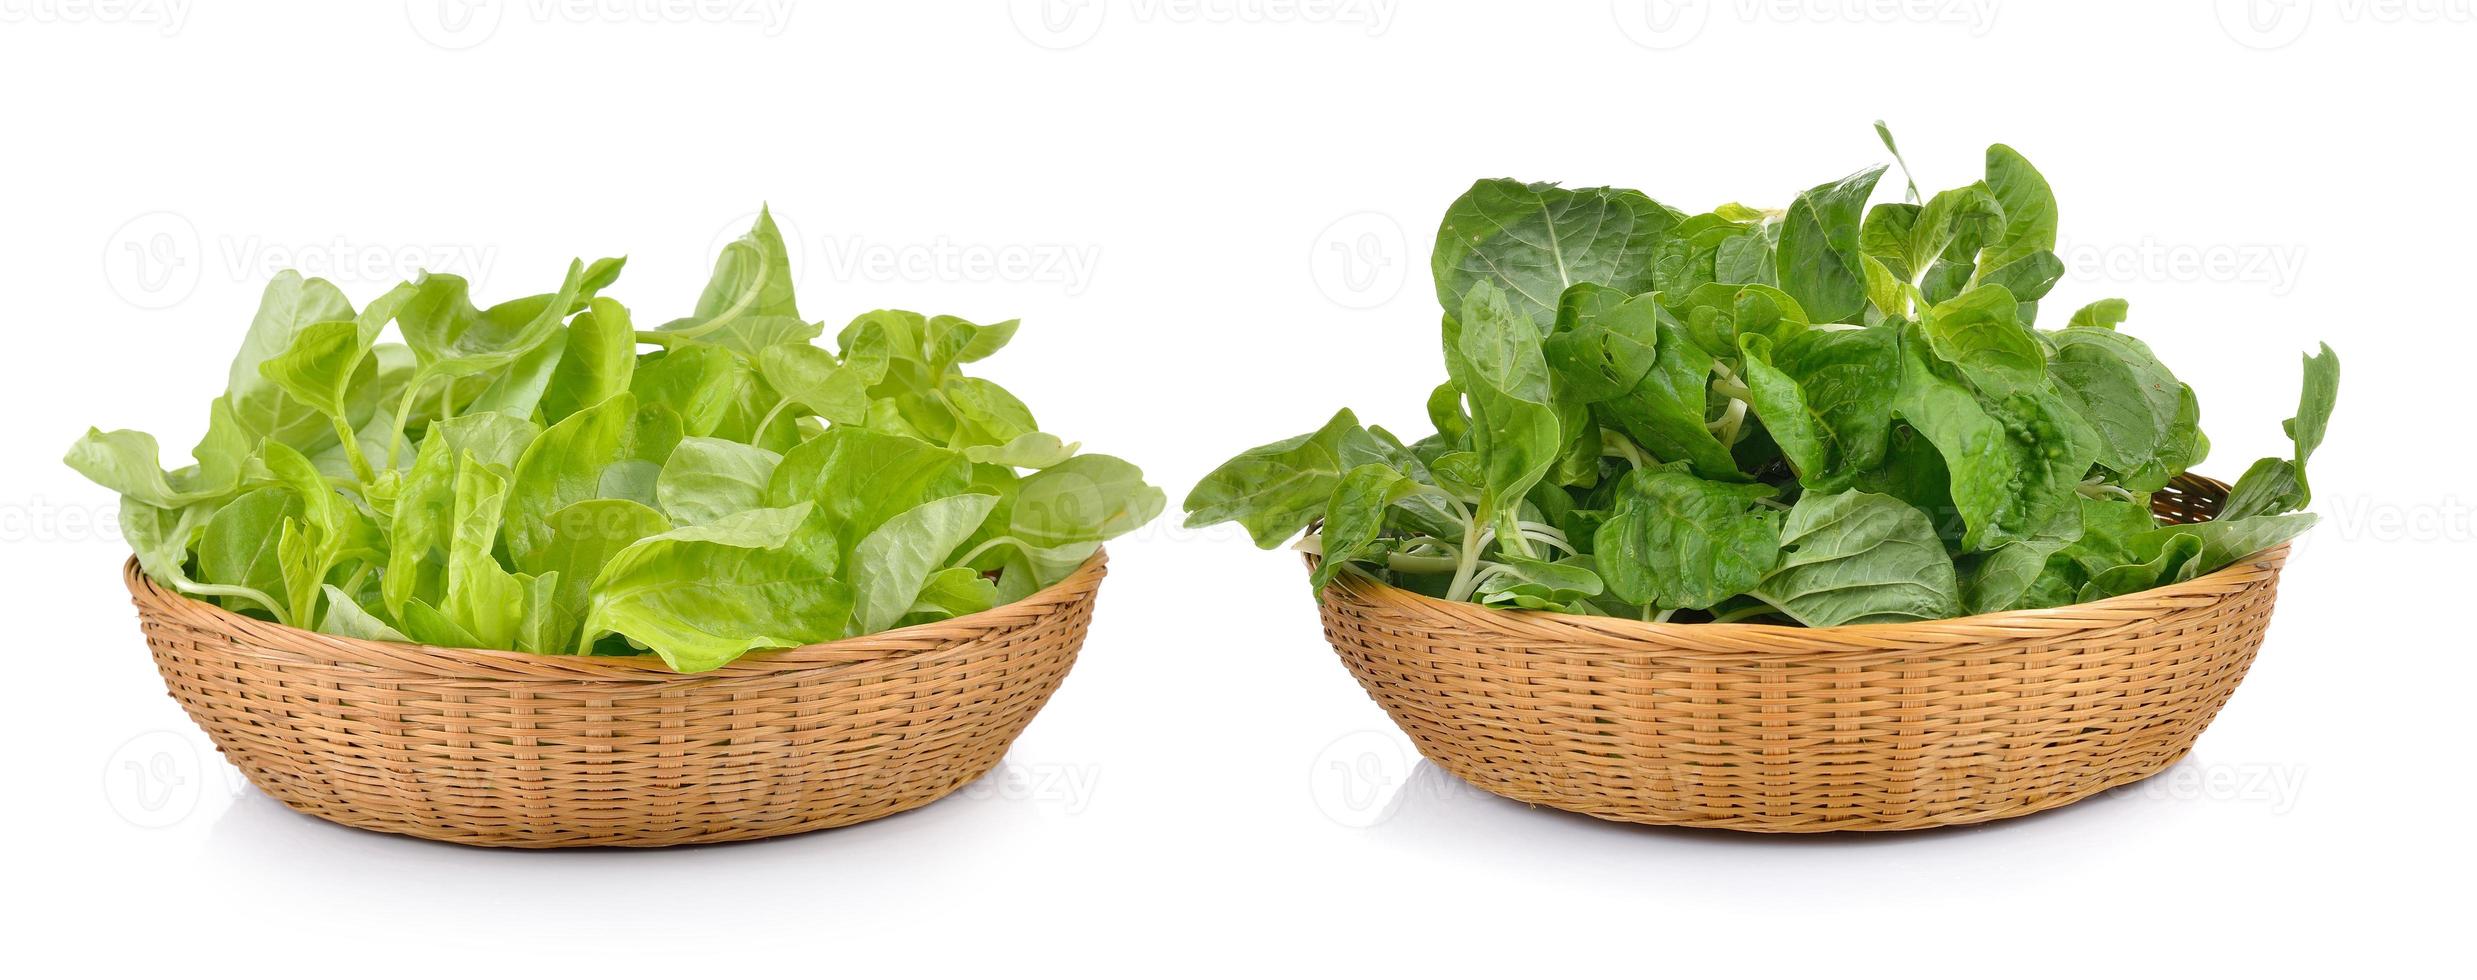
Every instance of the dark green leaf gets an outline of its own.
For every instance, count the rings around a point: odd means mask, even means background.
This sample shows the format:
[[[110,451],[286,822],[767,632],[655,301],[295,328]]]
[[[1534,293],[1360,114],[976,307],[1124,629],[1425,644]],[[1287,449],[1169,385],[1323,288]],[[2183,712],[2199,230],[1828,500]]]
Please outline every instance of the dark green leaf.
[[[1753,587],[1773,568],[1780,542],[1781,514],[1762,503],[1778,492],[1769,486],[1704,480],[1675,467],[1635,470],[1621,483],[1615,512],[1598,531],[1592,548],[1609,591],[1628,602],[1653,604],[1663,608],[1704,609]]]
[[[1817,323],[1854,322],[1866,302],[1862,270],[1858,262],[1861,231],[1867,200],[1885,169],[1880,165],[1804,192],[1793,202],[1782,224],[1776,259],[1779,287],[1795,299]]]
[[[1636,192],[1602,188],[1570,190],[1543,183],[1526,184],[1501,179],[1480,181],[1449,207],[1437,237],[1431,265],[1440,300],[1447,311],[1463,311],[1473,287],[1485,283],[1505,293],[1506,306],[1544,335],[1553,325],[1560,295],[1575,283],[1598,283],[1632,295],[1654,288],[1653,255],[1682,215]]]
[[[1937,541],[1926,516],[1898,499],[1859,490],[1833,494],[1810,494],[1800,499],[1779,530],[1779,562],[1751,594],[1809,626],[1899,622],[1944,618],[1961,614],[1960,594],[1952,561]]]

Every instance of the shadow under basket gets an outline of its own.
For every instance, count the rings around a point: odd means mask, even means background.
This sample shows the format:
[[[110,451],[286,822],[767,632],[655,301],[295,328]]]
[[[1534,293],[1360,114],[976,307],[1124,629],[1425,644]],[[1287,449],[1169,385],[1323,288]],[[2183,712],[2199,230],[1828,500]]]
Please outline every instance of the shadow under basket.
[[[2185,755],[2243,678],[2264,637],[2287,548],[2283,544],[2191,581],[2087,604],[1904,624],[1819,628],[1734,624],[1657,624],[1624,619],[1503,610],[1433,598],[1352,575],[1338,577],[1320,599],[1324,631],[1350,671],[1428,758],[1455,776],[1497,795],[1617,821],[1769,832],[1914,829],[2002,819],[2057,807],[2157,773]],[[2205,520],[2224,503],[2227,485],[2187,474],[2153,497],[2153,511],[2172,524]]]
[[[1066,579],[1025,599],[977,614],[844,640],[750,655],[706,674],[675,674],[654,657],[546,656],[355,640],[247,618],[157,585],[130,562],[123,571],[150,648],[171,694],[253,784],[294,809],[345,825],[455,843],[509,847],[656,846],[765,838],[857,823],[932,803],[989,771],[1064,679],[1085,637],[1107,557],[1099,553]]]

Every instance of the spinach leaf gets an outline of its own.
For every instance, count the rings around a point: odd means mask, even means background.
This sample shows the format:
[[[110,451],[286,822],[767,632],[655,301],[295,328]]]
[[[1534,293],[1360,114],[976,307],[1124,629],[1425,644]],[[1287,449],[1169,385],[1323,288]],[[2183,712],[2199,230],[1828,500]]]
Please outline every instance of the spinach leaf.
[[[1779,530],[1779,561],[1749,593],[1808,626],[1896,622],[1943,618],[1960,614],[1961,606],[1953,561],[1938,542],[1925,515],[1894,497],[1860,491],[1806,495],[1793,507]]]
[[[2203,549],[2202,538],[2179,527],[2161,529],[2168,532],[2143,549],[2135,560],[2101,569],[2091,574],[2079,591],[2079,601],[2089,602],[2110,596],[2142,591],[2166,585],[2185,577],[2184,571],[2197,561]]]
[[[2161,528],[2149,498],[2208,455],[2196,394],[2123,326],[2127,302],[2109,298],[2076,309],[2061,330],[2039,330],[2038,306],[2060,277],[2057,201],[2047,179],[2016,150],[1997,144],[1966,185],[1923,194],[1885,126],[1876,132],[1905,174],[1902,201],[1874,202],[1883,166],[1805,189],[1777,210],[1729,203],[1695,215],[1674,211],[1635,191],[1484,180],[1448,207],[1433,257],[1448,378],[1425,402],[1434,434],[1404,443],[1341,412],[1323,430],[1253,449],[1214,470],[1185,500],[1190,528],[1236,520],[1267,549],[1320,522],[1314,586],[1351,572],[1446,599],[1503,607],[1686,622],[1755,620],[1813,625],[1900,621],[2061,605],[2199,576],[2303,530],[2304,464],[2326,435],[2338,364],[2328,351],[2309,359],[2289,457],[2258,461],[2232,491],[2219,521]],[[984,529],[979,568],[1032,560]],[[926,325],[888,317],[876,328],[911,350]],[[920,430],[940,440],[961,426],[923,412]]]
[[[1898,373],[1897,331],[1888,324],[1856,330],[1817,330],[1803,332],[1776,346],[1767,336],[1749,335],[1740,338],[1748,400],[1780,448],[1787,463],[1806,486],[1827,491],[1844,488],[1884,461],[1891,432],[1894,391],[1881,381]]]
[[[1311,587],[1319,591],[1352,562],[1366,558],[1383,532],[1386,509],[1400,499],[1418,491],[1420,486],[1388,464],[1371,462],[1355,468],[1343,476],[1325,510],[1326,517],[1320,543],[1323,558],[1311,577]]]
[[[2087,535],[2090,509],[2099,502],[2083,497],[2078,511],[2058,511],[2041,532],[1985,552],[1964,554],[1954,561],[1962,586],[1964,604],[1968,613],[1979,614],[2013,609],[2037,588],[2052,558]],[[2147,507],[2141,507],[2142,516],[2147,517]]]
[[[314,407],[297,401],[259,371],[261,365],[292,347],[296,336],[312,324],[354,319],[354,309],[341,290],[321,279],[307,279],[289,270],[274,275],[263,292],[259,307],[230,366],[223,399],[234,418],[244,426],[253,449],[260,440],[270,439],[313,450],[332,434],[331,426]]]
[[[1886,168],[1877,166],[1807,191],[1795,198],[1781,228],[1776,260],[1778,282],[1818,323],[1846,322],[1857,316],[1866,303],[1866,291],[1858,257],[1865,203]]]
[[[1653,289],[1653,256],[1683,215],[1637,192],[1604,188],[1571,190],[1544,183],[1527,184],[1502,179],[1480,181],[1447,209],[1431,263],[1440,300],[1448,312],[1464,311],[1474,287],[1485,283],[1501,292],[1507,308],[1543,334],[1553,327],[1560,295],[1575,283],[1589,282],[1610,286],[1631,294]]]
[[[879,361],[879,376],[873,378],[858,368],[839,363],[831,354],[808,343],[770,345],[758,352],[757,362],[762,377],[790,403],[801,405],[807,413],[845,424],[864,423],[870,404],[868,389],[882,377],[884,363]]]
[[[1658,324],[1658,351],[1654,364],[1632,390],[1594,406],[1603,423],[1622,432],[1657,459],[1686,461],[1702,476],[1714,478],[1743,477],[1728,447],[1720,440],[1708,417],[1712,398],[1709,384],[1717,361],[1712,353],[1697,345],[1673,319]]]
[[[2200,459],[2206,446],[2198,422],[2199,404],[2191,388],[2178,380],[2141,341],[2118,331],[2096,327],[2075,327],[2047,336],[2046,343],[2053,351],[2049,365],[2059,391],[2073,408],[2096,429],[2100,440],[2097,461],[2118,477],[2117,484],[2136,493],[2156,491]]]
[[[1914,328],[1903,345],[1903,365],[1895,387],[1895,412],[1937,448],[1950,474],[1950,497],[1967,526],[1963,550],[1991,550],[2037,534],[2073,505],[2077,487],[2095,459],[2098,439],[2059,397],[2041,389],[1992,395],[1973,386],[1952,366],[1932,356],[1926,338]],[[1982,362],[1980,376],[2004,377],[1987,365],[2005,362],[1990,357]]]
[[[462,377],[504,367],[559,334],[569,308],[581,290],[584,268],[581,262],[572,262],[559,292],[502,303],[487,310],[477,310],[468,299],[468,285],[460,276],[428,274],[414,284],[417,293],[397,312],[396,321],[417,358],[423,375],[440,378]]]
[[[1561,424],[1541,347],[1542,335],[1532,324],[1519,320],[1502,292],[1485,282],[1474,284],[1465,297],[1459,321],[1449,318],[1445,327],[1446,363],[1456,385],[1464,392],[1471,411],[1473,448],[1482,470],[1482,511],[1492,515],[1516,502],[1549,471],[1563,445]]]
[[[654,491],[662,512],[672,521],[688,525],[709,523],[762,505],[775,468],[783,461],[781,456],[756,446],[705,437],[682,438],[663,466]]]
[[[1041,549],[1081,547],[1087,556],[1103,541],[1134,530],[1158,516],[1167,501],[1161,491],[1144,483],[1137,467],[1115,457],[1087,453],[1026,476],[1010,514],[1012,535]],[[1072,567],[1053,570],[1061,576]]]
[[[2046,381],[2046,352],[2039,340],[2017,317],[2017,303],[2010,290],[2000,285],[1986,285],[1934,305],[1927,312],[1919,330],[1935,356],[1955,368],[1983,395],[2000,400],[2039,391]]]
[[[90,428],[65,457],[65,462],[87,478],[130,499],[159,508],[177,510],[191,504],[229,496],[234,488],[230,484],[204,480],[202,468],[168,474],[160,467],[158,446],[153,435],[133,430],[100,431]]]
[[[764,500],[770,508],[814,504],[813,533],[807,540],[808,547],[824,549],[817,557],[828,568],[842,568],[842,556],[889,519],[921,503],[966,492],[971,482],[971,465],[960,453],[905,436],[839,426],[787,453],[769,480]]]
[[[597,297],[566,326],[563,351],[540,403],[541,413],[552,424],[629,390],[637,359],[635,333],[630,311],[613,299]]]
[[[1657,365],[1661,325],[1675,321],[1655,293],[1631,298],[1616,289],[1585,282],[1568,289],[1561,298],[1554,329],[1542,344],[1543,356],[1559,381],[1559,392],[1590,402],[1606,401],[1630,393]],[[1467,435],[1467,419],[1460,410],[1463,389],[1450,380],[1431,397],[1430,414],[1442,433],[1450,429],[1457,440]]]
[[[992,495],[966,493],[931,500],[898,514],[865,536],[854,550],[852,563],[855,592],[855,626],[858,633],[872,633],[892,627],[911,610],[931,576],[946,566],[947,559],[979,526],[998,500]]]
[[[1781,542],[1781,514],[1763,504],[1777,492],[1765,485],[1717,482],[1696,477],[1679,467],[1635,470],[1621,483],[1615,512],[1598,530],[1592,551],[1601,561],[1600,575],[1612,593],[1628,601],[1672,609],[1705,609],[1755,586],[1775,565]]]
[[[1371,438],[1348,409],[1342,409],[1316,431],[1256,447],[1222,464],[1197,483],[1182,504],[1188,514],[1184,526],[1198,528],[1229,521],[1240,523],[1260,547],[1272,548],[1293,537],[1321,515],[1350,460],[1361,453],[1374,457]]]
[[[997,605],[1000,600],[997,585],[975,568],[949,567],[938,571],[924,583],[913,605],[902,621],[902,625],[933,621],[985,611]]]
[[[2096,300],[2077,310],[2068,320],[2068,327],[2089,327],[2112,330],[2117,328],[2126,318],[2129,307],[2128,301],[2118,298]]]
[[[550,516],[550,537],[525,571],[537,576],[536,581],[555,581],[546,597],[528,598],[527,607],[548,623],[532,652],[562,653],[574,648],[574,635],[588,611],[591,587],[612,557],[640,540],[673,530],[674,525],[659,512],[629,499],[588,499],[565,506]]]
[[[2308,505],[2312,496],[2306,477],[2306,463],[2324,439],[2339,383],[2339,361],[2326,343],[2318,354],[2304,358],[2304,380],[2297,414],[2282,423],[2294,446],[2290,459],[2265,458],[2254,463],[2235,486],[2221,512],[2222,520],[2290,512]]]
[[[974,463],[1001,465],[1010,468],[1041,469],[1057,465],[1074,456],[1080,444],[1066,442],[1051,434],[1036,431],[1021,433],[1002,445],[972,445],[964,448],[964,455]]]
[[[286,521],[298,522],[303,515],[299,497],[288,487],[270,486],[248,491],[216,510],[206,523],[196,548],[198,572],[205,580],[246,588],[247,593],[220,597],[224,607],[240,611],[259,609],[282,620],[289,618],[287,608],[272,603],[268,597],[287,594],[276,545]]]
[[[534,566],[552,538],[551,516],[574,502],[613,495],[606,491],[606,476],[632,458],[637,403],[625,393],[558,422],[527,446],[515,465],[506,493],[507,528],[506,535],[507,553],[518,568]]]
[[[327,603],[324,617],[317,626],[320,632],[360,639],[399,642],[413,642],[410,638],[363,608],[357,600],[334,585],[326,585],[321,588]]]
[[[1979,258],[1980,279],[1987,280],[2019,262],[2035,259],[2044,252],[2050,259],[2057,240],[2058,220],[2056,203],[2047,181],[2021,154],[2006,145],[1998,144],[1989,147],[1985,157],[1986,185],[2002,207],[2003,225]]]
[[[854,604],[854,588],[815,558],[820,549],[798,547],[793,540],[806,509],[800,515],[748,512],[722,524],[677,529],[640,540],[614,554],[594,582],[577,652],[587,652],[592,641],[605,634],[623,635],[649,647],[676,671],[697,672],[716,668],[751,650],[794,646],[844,635]],[[761,514],[773,519],[761,522],[750,519]]]
[[[484,648],[514,649],[526,607],[528,582],[504,568],[493,555],[508,500],[508,480],[469,457],[461,462],[456,476],[445,600],[438,611]]]

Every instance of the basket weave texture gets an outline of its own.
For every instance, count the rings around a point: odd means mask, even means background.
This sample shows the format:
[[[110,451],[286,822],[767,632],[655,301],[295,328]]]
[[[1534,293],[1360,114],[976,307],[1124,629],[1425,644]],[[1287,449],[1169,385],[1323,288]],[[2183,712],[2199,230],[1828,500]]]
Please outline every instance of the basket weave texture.
[[[1062,582],[1015,603],[956,619],[747,657],[705,674],[678,675],[652,657],[556,657],[355,640],[261,622],[157,586],[131,562],[123,572],[151,650],[171,694],[253,784],[295,809],[349,826],[467,844],[536,848],[596,845],[655,846],[762,838],[857,823],[933,802],[989,771],[1064,679],[1084,639],[1107,556],[1098,554]]]
[[[1319,602],[1325,631],[1347,667],[1428,759],[1475,786],[1508,798],[1618,821],[1773,832],[1911,829],[1994,820],[2056,807],[2159,772],[2185,754],[2244,677],[2264,637],[2287,548],[2281,545],[2185,583],[2081,605],[1906,624],[1812,628],[1735,624],[1669,625],[1610,618],[1499,610],[1427,597],[1353,574],[1338,577]],[[2225,501],[2226,485],[2189,475],[2153,497],[2154,511],[2170,523],[2206,520]]]

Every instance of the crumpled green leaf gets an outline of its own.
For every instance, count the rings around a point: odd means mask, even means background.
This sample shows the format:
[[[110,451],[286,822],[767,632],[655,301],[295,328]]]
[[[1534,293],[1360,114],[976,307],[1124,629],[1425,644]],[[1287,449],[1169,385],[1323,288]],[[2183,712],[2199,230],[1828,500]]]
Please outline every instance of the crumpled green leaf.
[[[824,329],[799,317],[787,247],[769,214],[723,252],[692,313],[648,331],[612,296],[624,259],[572,263],[558,289],[481,308],[459,277],[433,273],[386,291],[357,313],[335,286],[287,272],[271,281],[189,465],[166,471],[151,435],[92,430],[69,450],[67,463],[122,496],[120,524],[143,569],[158,581],[244,615],[366,639],[548,653],[653,653],[680,670],[712,670],[745,653],[978,612],[1053,584],[1111,538],[1153,518],[1165,501],[1133,465],[1038,430],[1030,409],[1002,386],[962,371],[1007,346],[1020,324],[882,310],[861,315],[830,350],[814,343]],[[1352,454],[1374,458],[1407,451],[1389,437],[1357,430]]]

